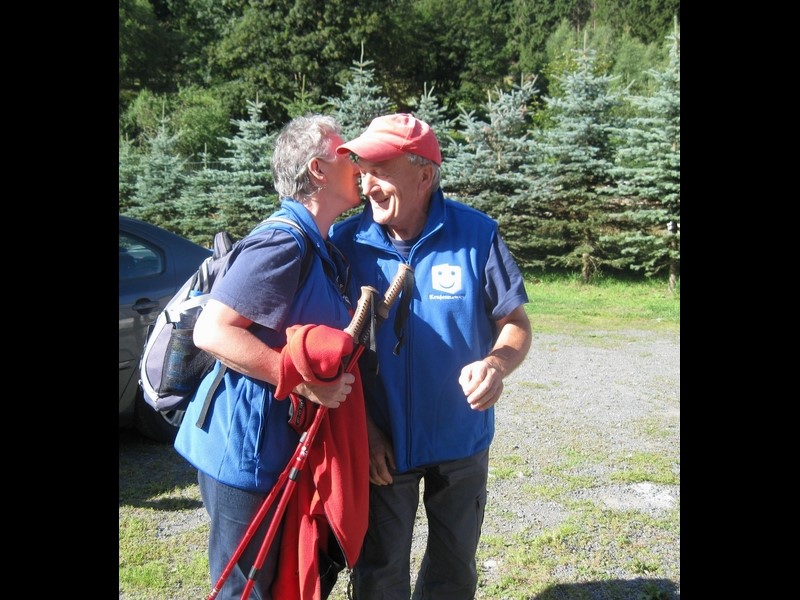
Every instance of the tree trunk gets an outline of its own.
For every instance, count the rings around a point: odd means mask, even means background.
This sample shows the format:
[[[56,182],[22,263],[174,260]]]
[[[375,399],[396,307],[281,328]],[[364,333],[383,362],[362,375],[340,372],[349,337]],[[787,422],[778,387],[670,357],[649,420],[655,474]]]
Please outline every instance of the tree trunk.
[[[582,258],[583,265],[582,268],[582,281],[584,284],[588,284],[590,279],[590,257],[589,253],[583,253]]]
[[[677,282],[677,264],[674,259],[670,259],[669,266],[669,292],[674,293]]]

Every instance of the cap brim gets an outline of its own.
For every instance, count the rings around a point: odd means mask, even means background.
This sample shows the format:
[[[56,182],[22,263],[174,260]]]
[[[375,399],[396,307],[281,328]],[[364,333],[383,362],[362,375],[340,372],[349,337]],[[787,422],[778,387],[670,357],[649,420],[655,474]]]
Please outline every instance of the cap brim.
[[[336,149],[338,154],[354,153],[360,158],[373,162],[380,162],[392,159],[402,155],[403,151],[390,144],[372,139],[366,139],[356,138],[356,139],[340,146]]]

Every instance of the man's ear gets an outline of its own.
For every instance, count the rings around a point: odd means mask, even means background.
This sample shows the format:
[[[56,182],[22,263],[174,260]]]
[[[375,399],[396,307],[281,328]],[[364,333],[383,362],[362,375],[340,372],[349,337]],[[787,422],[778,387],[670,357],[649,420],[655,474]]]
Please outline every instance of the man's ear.
[[[433,178],[433,167],[429,164],[420,167],[420,172],[419,185],[420,189],[426,192],[432,192],[431,187],[432,182]]]

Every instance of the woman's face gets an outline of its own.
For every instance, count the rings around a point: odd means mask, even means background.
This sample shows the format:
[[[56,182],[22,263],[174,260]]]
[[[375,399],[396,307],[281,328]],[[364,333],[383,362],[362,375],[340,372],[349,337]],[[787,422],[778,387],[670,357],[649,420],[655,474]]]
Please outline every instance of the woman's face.
[[[332,196],[334,201],[338,199],[342,205],[341,212],[357,207],[361,201],[359,187],[359,171],[355,164],[349,159],[348,155],[335,154],[335,158],[331,160],[320,158],[325,178],[325,191],[327,195]],[[340,136],[334,134],[331,138],[331,147],[335,148],[344,143]]]

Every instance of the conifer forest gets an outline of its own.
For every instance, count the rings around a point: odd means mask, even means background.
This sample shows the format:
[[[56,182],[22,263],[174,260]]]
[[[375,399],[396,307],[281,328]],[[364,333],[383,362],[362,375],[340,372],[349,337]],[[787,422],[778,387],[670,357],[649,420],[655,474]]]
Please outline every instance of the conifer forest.
[[[307,0],[119,0],[119,212],[156,224],[208,247],[221,229],[238,239],[279,206],[269,167],[274,137],[289,118],[313,112],[333,115],[343,126],[345,140],[359,135],[376,115],[407,111],[431,124],[442,146],[441,186],[446,196],[483,210],[499,223],[502,236],[526,272],[575,272],[587,283],[597,274],[660,278],[673,290],[680,275],[680,9],[679,0]]]

